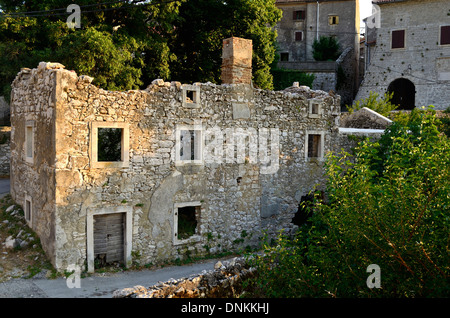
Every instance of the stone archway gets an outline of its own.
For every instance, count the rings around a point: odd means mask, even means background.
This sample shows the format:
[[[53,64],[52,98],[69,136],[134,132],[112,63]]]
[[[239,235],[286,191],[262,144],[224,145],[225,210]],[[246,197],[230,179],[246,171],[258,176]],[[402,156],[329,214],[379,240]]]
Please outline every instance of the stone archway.
[[[393,97],[391,102],[394,104],[399,105],[398,110],[411,110],[415,108],[415,93],[416,95],[415,85],[410,80],[403,78],[399,78],[390,83],[388,87],[388,93],[393,93]]]

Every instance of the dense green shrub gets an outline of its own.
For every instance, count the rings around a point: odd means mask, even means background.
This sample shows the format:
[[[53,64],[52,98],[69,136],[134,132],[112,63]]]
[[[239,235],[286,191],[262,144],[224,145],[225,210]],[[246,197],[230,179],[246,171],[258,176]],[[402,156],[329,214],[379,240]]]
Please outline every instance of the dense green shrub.
[[[381,98],[378,93],[370,92],[368,98],[356,101],[353,105],[347,106],[347,110],[352,113],[364,107],[366,107],[384,116],[389,116],[390,112],[398,108],[398,106],[391,103],[392,98],[394,93],[385,93]]]
[[[274,90],[282,90],[293,85],[294,82],[298,82],[302,86],[307,86],[311,88],[315,77],[313,74],[308,74],[304,72],[296,70],[292,70],[276,68],[271,70],[272,75],[273,79]]]
[[[252,290],[251,296],[268,297],[450,297],[450,142],[446,135],[437,130],[437,120],[433,113],[415,109],[407,122],[393,124],[378,142],[361,141],[353,157],[343,151],[340,155],[328,154],[326,164],[328,179],[326,202],[317,201],[310,222],[301,227],[294,240],[281,236],[275,245],[265,244],[265,255],[254,258],[258,276],[250,282],[248,290]],[[369,288],[367,282],[369,275],[367,269],[370,264],[376,264],[380,267],[381,288]]]

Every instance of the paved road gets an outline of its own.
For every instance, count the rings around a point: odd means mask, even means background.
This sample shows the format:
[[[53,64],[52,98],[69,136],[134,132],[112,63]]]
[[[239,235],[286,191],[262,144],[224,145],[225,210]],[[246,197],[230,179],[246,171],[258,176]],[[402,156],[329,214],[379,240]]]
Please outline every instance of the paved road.
[[[0,197],[1,197],[6,194],[10,192],[10,182],[9,178],[0,178]]]
[[[111,298],[114,290],[140,285],[146,287],[151,286],[159,282],[164,282],[172,279],[177,279],[200,273],[204,270],[213,270],[217,260],[211,260],[200,263],[180,266],[172,266],[154,270],[130,271],[119,273],[109,273],[102,277],[96,274],[92,277],[82,278],[80,280],[79,288],[76,288],[76,280],[67,280],[63,278],[53,279],[14,279],[0,284],[0,298]]]

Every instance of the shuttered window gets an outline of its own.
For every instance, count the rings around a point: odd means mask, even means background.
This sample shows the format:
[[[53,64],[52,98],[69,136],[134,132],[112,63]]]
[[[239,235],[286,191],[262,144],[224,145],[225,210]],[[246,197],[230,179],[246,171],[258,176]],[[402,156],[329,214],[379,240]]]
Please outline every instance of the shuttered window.
[[[450,43],[450,25],[448,26],[441,26],[440,35],[440,44],[443,45],[449,45]]]
[[[295,32],[295,41],[302,41],[303,39],[303,32],[299,31],[297,32]]]
[[[296,10],[298,11],[293,11],[293,20],[305,20],[305,11],[303,10]]]
[[[405,30],[395,30],[397,31],[392,31],[392,45],[391,47],[392,49],[405,48]]]

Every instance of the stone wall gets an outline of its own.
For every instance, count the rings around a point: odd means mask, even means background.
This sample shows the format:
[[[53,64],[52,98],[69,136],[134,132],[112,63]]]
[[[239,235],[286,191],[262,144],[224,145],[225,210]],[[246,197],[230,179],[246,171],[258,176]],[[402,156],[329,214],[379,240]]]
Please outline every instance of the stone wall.
[[[353,113],[342,113],[340,117],[340,127],[349,128],[376,129],[385,129],[392,124],[392,120],[366,107],[364,107],[359,110]]]
[[[54,258],[55,230],[55,133],[56,83],[56,72],[52,68],[57,66],[51,64],[41,63],[37,69],[22,69],[15,79],[12,84],[11,109],[11,195],[15,202],[21,205],[25,209],[27,198],[34,212],[29,224],[39,236],[43,247],[50,259]],[[27,154],[27,131],[29,131],[28,138],[31,142],[30,150]]]
[[[32,201],[33,215],[30,225],[40,235],[43,246],[57,270],[65,270],[71,265],[87,266],[93,271],[93,225],[96,216],[117,213],[125,214],[125,262],[155,263],[173,259],[244,248],[258,243],[263,230],[273,234],[282,229],[289,231],[295,228],[291,222],[301,198],[315,187],[324,185],[323,155],[336,146],[340,98],[321,91],[313,91],[303,87],[294,87],[278,92],[255,89],[246,84],[217,85],[209,83],[196,83],[192,85],[156,80],[146,90],[119,92],[106,91],[91,84],[92,78],[80,76],[58,64],[41,63],[37,69],[21,71],[13,83],[12,110],[12,196],[21,205],[27,197]],[[98,162],[95,149],[97,128],[110,127],[122,130],[122,159],[118,162]],[[180,160],[180,137],[176,134],[183,130],[201,131],[205,139],[204,152],[211,155],[192,161]],[[177,239],[177,210],[184,205],[197,205],[195,234],[186,239]],[[34,127],[34,157],[31,163],[26,157],[26,125]],[[320,157],[308,158],[308,133],[320,137]],[[311,114],[312,104],[318,106],[317,113]]]

